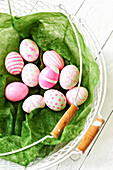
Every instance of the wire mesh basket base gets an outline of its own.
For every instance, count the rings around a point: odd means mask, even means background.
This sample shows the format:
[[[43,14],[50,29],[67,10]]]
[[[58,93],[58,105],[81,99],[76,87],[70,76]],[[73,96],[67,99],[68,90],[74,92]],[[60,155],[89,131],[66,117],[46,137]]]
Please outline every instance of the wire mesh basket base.
[[[72,150],[73,150],[83,137],[89,127],[92,123],[100,107],[100,103],[105,100],[104,99],[106,90],[106,73],[104,59],[100,48],[97,41],[92,33],[87,26],[86,22],[81,20],[82,19],[76,19],[75,16],[73,21],[82,35],[86,44],[89,48],[94,57],[95,61],[98,65],[100,70],[100,79],[94,91],[94,98],[91,111],[87,118],[83,131],[73,140],[68,143],[64,143],[56,146],[53,152],[49,155],[43,159],[39,158],[30,163],[26,168],[27,169],[44,169],[52,167],[52,166],[57,164],[66,158]],[[17,2],[16,0],[12,0],[11,3],[12,15],[16,15],[21,16],[25,15],[44,11],[45,12],[58,12],[58,11],[62,12],[62,10],[58,7],[60,6],[46,4],[39,1],[35,2],[31,0],[29,3],[26,1],[22,2],[22,0]],[[25,169],[25,167],[16,164],[11,162],[0,159],[0,167],[6,169],[10,170],[15,169]],[[9,12],[7,1],[1,2],[1,10],[0,12],[5,12],[9,13]],[[4,5],[5,2],[7,5]]]

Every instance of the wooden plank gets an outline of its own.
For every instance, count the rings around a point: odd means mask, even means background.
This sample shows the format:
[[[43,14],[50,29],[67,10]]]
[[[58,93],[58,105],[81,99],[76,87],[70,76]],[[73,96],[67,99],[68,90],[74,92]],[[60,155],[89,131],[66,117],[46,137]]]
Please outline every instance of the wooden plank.
[[[78,18],[82,18],[82,19],[86,20],[89,26],[99,41],[100,45],[103,46],[103,45],[113,28],[113,1],[111,0],[96,0],[92,1],[90,0],[86,0],[83,6],[79,11],[77,15]]]

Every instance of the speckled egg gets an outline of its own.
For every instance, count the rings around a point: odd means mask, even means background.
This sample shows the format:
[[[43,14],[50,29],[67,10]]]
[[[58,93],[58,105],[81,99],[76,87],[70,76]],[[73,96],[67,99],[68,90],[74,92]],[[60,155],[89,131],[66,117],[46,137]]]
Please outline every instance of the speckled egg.
[[[29,63],[25,65],[22,71],[21,78],[22,76],[22,80],[27,86],[32,87],[36,87],[34,86],[38,85],[39,81],[39,77],[40,71],[38,67],[34,64],[33,63]]]
[[[5,62],[5,66],[7,70],[10,74],[16,75],[20,74],[24,66],[24,62],[21,55],[19,53],[15,52],[10,52],[6,57]]]
[[[13,101],[19,101],[25,98],[27,95],[29,91],[28,87],[23,83],[19,82],[14,82],[9,84],[8,84],[5,89],[5,95],[8,100]]]
[[[76,100],[76,104],[79,105],[83,104],[87,99],[88,97],[88,92],[86,88],[82,87],[80,87],[79,90]],[[66,98],[68,103],[71,104],[75,104],[75,98],[77,91],[78,87],[75,87],[71,89],[66,93]]]
[[[60,111],[64,109],[66,105],[66,99],[64,95],[64,94],[57,90],[51,89],[49,90],[47,90],[44,94],[44,100],[47,106],[51,109],[55,111]]]
[[[24,102],[22,106],[23,110],[28,113],[29,113],[36,108],[44,108],[45,106],[44,98],[40,95],[32,95],[28,97]]]
[[[56,66],[50,65],[48,68],[48,66],[43,69],[40,73],[39,78],[39,84],[41,88],[46,89],[52,88],[57,82],[59,77],[59,70]]]
[[[60,84],[63,89],[70,89],[75,86],[78,82],[79,78],[79,71],[77,67],[73,65],[68,65],[66,66],[62,69],[62,70],[60,74],[60,81],[59,79]]]
[[[46,66],[54,65],[60,70],[62,70],[64,66],[64,60],[63,59],[56,51],[52,50],[50,51],[46,51],[43,55],[43,61]]]
[[[20,47],[20,53],[25,60],[29,62],[33,62],[34,61],[38,58],[39,54],[39,49],[35,42],[29,39],[25,39],[21,42]]]

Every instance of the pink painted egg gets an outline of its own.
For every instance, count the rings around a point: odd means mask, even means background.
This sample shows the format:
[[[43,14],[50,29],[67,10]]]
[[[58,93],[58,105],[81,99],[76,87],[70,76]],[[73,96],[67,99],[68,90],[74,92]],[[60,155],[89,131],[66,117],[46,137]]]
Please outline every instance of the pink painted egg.
[[[60,70],[62,70],[64,66],[64,60],[63,59],[56,51],[52,50],[50,51],[46,51],[43,55],[43,61],[46,66],[54,65]]]
[[[29,63],[25,65],[22,71],[21,78],[22,76],[22,80],[27,86],[32,87],[36,87],[34,86],[38,85],[39,81],[39,77],[40,71],[38,67],[34,64],[33,63]]]
[[[19,101],[25,98],[27,95],[29,91],[28,87],[23,83],[19,82],[14,82],[9,84],[8,84],[5,89],[5,95],[8,100],[13,101]]]
[[[15,52],[10,52],[6,57],[5,62],[5,66],[7,70],[10,74],[16,75],[20,74],[24,66],[24,62],[21,55],[19,53]]]
[[[60,84],[63,89],[70,89],[75,86],[78,82],[79,78],[79,71],[77,67],[73,65],[68,65],[66,66],[62,69],[62,70],[60,74],[60,81],[59,79]]]
[[[38,58],[39,54],[39,49],[35,42],[29,39],[25,39],[21,42],[20,47],[20,53],[25,60],[29,62],[33,62],[34,61]]]
[[[40,87],[44,88],[42,89],[47,89],[51,88],[57,83],[59,76],[59,70],[56,66],[52,65],[51,64],[48,68],[48,66],[43,69],[40,73],[39,78],[39,83]]]
[[[66,96],[65,98],[64,94],[57,90],[51,89],[49,90],[47,90],[44,94],[44,100],[47,106],[51,109],[55,111],[60,111],[64,109],[66,105]]]
[[[80,87],[79,90],[76,100],[76,105],[81,105],[82,104],[87,100],[88,96],[88,92],[86,88],[82,87]],[[78,87],[75,87],[71,89],[66,93],[66,98],[68,103],[71,104],[75,104],[75,98],[77,91]]]
[[[22,106],[23,110],[28,113],[29,113],[36,108],[44,108],[45,106],[44,98],[40,95],[32,95],[28,97],[24,102]]]

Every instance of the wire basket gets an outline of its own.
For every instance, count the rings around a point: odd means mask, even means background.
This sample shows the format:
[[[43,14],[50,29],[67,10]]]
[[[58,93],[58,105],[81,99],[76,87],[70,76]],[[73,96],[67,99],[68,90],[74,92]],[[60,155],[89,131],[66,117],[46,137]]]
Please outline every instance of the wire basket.
[[[68,157],[70,154],[71,156],[72,151],[80,141],[92,123],[97,113],[100,113],[105,97],[106,89],[106,69],[104,60],[101,49],[95,37],[88,27],[85,21],[78,19],[73,15],[72,14],[73,21],[82,35],[86,44],[89,48],[94,58],[96,63],[98,64],[100,71],[100,79],[94,90],[94,98],[91,111],[88,116],[83,130],[76,138],[68,143],[64,144],[61,144],[56,147],[52,153],[43,159],[39,158],[35,160],[28,165],[26,169],[33,169],[31,170],[39,169],[43,169],[49,168],[57,164]],[[61,8],[63,7],[60,5],[53,5],[45,3],[40,1],[36,1],[30,0],[31,1],[25,0],[20,0],[18,1],[14,0],[10,0],[11,10],[9,10],[8,2],[9,1],[5,0],[4,1],[0,1],[0,12],[11,13],[12,13],[13,16],[18,15],[16,16],[21,16],[34,13],[41,12],[56,12],[61,11],[59,12],[65,13],[65,10]],[[15,169],[25,169],[25,167],[16,164],[11,162],[0,159],[0,167],[6,169],[10,170]],[[78,153],[75,151],[76,154],[80,154]]]

